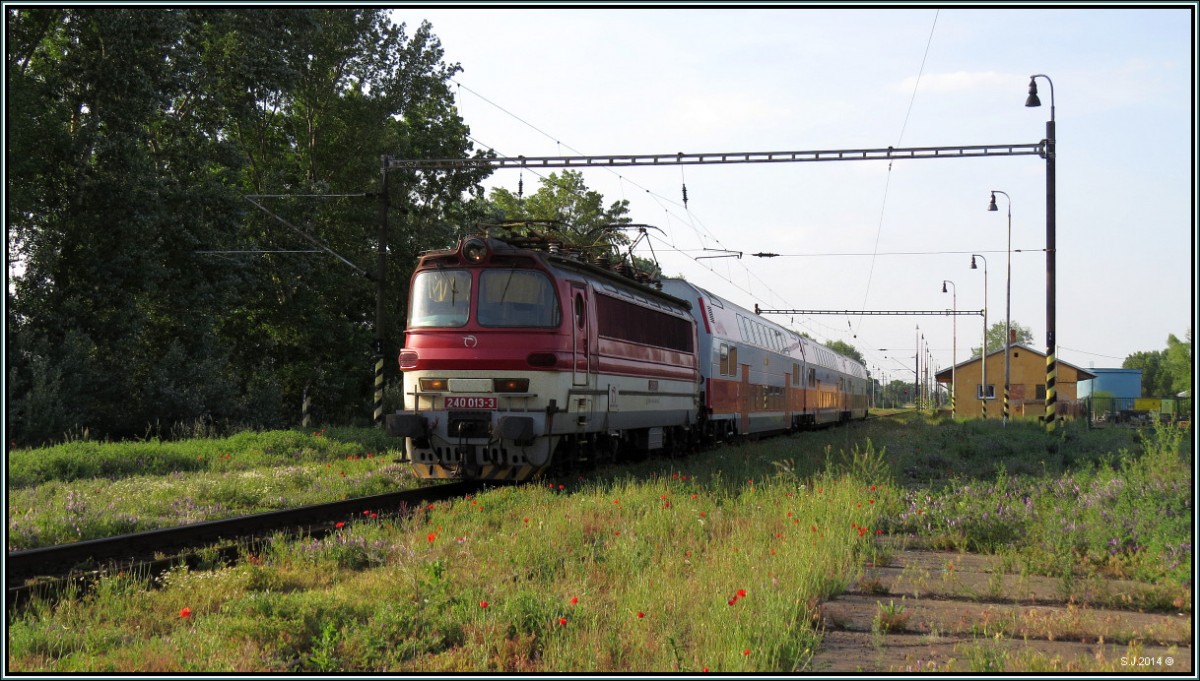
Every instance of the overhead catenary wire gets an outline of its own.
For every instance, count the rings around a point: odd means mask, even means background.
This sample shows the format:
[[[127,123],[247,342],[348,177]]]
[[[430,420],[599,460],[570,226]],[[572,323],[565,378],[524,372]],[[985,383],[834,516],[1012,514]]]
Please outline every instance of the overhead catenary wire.
[[[901,146],[922,76],[924,71],[940,10],[935,10],[934,18],[927,41],[921,63],[897,141],[895,146]],[[878,249],[882,233],[892,172],[892,162],[889,162],[883,195],[881,203],[874,248]],[[865,308],[869,299],[875,264],[874,258],[872,259],[867,276],[862,305]],[[861,319],[859,325],[861,331]]]

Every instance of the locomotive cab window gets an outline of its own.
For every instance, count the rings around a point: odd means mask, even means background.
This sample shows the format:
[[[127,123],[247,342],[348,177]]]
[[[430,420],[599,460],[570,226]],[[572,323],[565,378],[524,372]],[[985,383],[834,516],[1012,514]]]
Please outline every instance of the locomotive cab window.
[[[430,327],[461,327],[467,323],[471,293],[471,277],[469,272],[464,270],[428,270],[418,273],[414,281],[409,309],[409,328]]]
[[[556,327],[560,324],[561,316],[553,287],[549,279],[540,271],[511,269],[506,270],[490,269],[480,273],[477,318],[480,325],[492,327]]]

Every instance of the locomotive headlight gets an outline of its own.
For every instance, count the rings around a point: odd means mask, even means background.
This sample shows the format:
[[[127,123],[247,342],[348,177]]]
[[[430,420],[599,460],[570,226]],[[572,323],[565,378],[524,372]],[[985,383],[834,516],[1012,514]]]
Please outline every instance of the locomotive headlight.
[[[445,392],[447,389],[447,379],[420,378],[419,383],[420,387],[423,392]]]
[[[493,384],[494,392],[499,393],[524,393],[528,392],[529,384],[529,379],[524,378],[518,379],[493,379]]]
[[[471,239],[466,242],[462,250],[463,256],[470,262],[476,264],[480,263],[487,256],[487,248],[486,243],[478,239]]]

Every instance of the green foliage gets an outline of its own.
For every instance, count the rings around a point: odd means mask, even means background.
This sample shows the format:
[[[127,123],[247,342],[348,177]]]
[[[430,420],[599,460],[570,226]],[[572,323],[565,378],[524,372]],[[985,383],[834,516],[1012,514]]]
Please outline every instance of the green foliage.
[[[993,324],[988,328],[986,336],[989,354],[1004,347],[1006,340],[1006,334],[1005,321],[1002,320]],[[1032,346],[1034,339],[1031,329],[1018,323],[1014,319],[1009,326],[1016,336],[1015,342]],[[970,357],[978,357],[981,353],[981,346],[971,347]]]
[[[557,234],[565,242],[581,246],[590,246],[600,243],[620,244],[629,241],[622,234],[605,228],[612,225],[628,224],[628,202],[624,200],[613,202],[608,208],[604,208],[602,195],[586,188],[581,171],[564,170],[562,174],[552,173],[541,179],[539,190],[527,197],[522,197],[504,188],[495,188],[491,191],[490,200],[507,221],[535,220],[560,222],[563,229]]]
[[[833,340],[823,343],[826,347],[838,353],[853,359],[861,364],[866,364],[865,360],[862,355],[855,347],[844,341],[838,340]]]
[[[1185,390],[1191,390],[1193,374],[1192,333],[1189,328],[1185,341],[1181,341],[1173,334],[1169,334],[1166,349],[1158,351],[1144,351],[1131,354],[1122,362],[1122,368],[1141,370],[1142,397],[1172,397]]]
[[[12,439],[25,445],[56,441],[82,427],[101,437],[123,438],[197,419],[275,428],[298,420],[302,393],[309,388],[317,418],[345,422],[370,418],[376,285],[359,274],[385,275],[384,354],[393,358],[401,337],[408,276],[417,253],[443,241],[464,210],[453,205],[489,171],[475,169],[423,175],[393,170],[388,179],[391,254],[384,273],[375,272],[379,199],[361,195],[380,189],[380,157],[466,157],[472,149],[447,82],[460,67],[443,63],[443,50],[427,23],[412,30],[392,24],[384,8],[188,8],[20,8],[7,10],[8,136],[7,213],[9,257],[24,266],[8,294],[10,352],[6,391]],[[357,271],[325,254],[290,254],[277,251],[311,248],[314,240],[358,266]],[[214,251],[276,251],[268,254],[229,254]],[[305,198],[264,198],[260,195],[310,195]]]

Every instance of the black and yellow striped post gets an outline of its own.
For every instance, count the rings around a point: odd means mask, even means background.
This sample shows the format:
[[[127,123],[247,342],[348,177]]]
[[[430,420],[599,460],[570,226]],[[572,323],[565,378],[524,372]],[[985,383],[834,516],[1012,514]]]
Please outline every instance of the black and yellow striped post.
[[[303,391],[302,410],[302,427],[306,429],[310,426],[311,422],[310,413],[311,403],[311,399],[308,393],[309,389],[307,385]]]
[[[1052,348],[1047,355],[1047,373],[1045,422],[1048,431],[1053,431],[1055,426],[1056,412],[1056,360]]]
[[[1003,421],[1006,425],[1009,420],[1009,387],[1007,383],[1004,385],[1003,398]]]
[[[1041,107],[1036,78],[1044,78],[1050,86],[1050,118],[1045,125],[1046,134],[1043,144],[1042,155],[1046,162],[1046,324],[1046,349],[1047,367],[1045,428],[1049,433],[1055,429],[1056,409],[1056,392],[1055,388],[1056,372],[1056,263],[1056,181],[1055,177],[1056,143],[1054,91],[1052,80],[1046,74],[1032,74],[1025,107]]]
[[[384,351],[386,332],[384,327],[387,268],[386,252],[387,248],[389,198],[388,193],[388,169],[390,158],[386,155],[381,155],[381,175],[378,212],[379,212],[377,265],[375,274],[376,288],[375,341],[374,347],[375,363],[373,413],[373,423],[377,426],[382,426],[384,421],[383,415]]]
[[[373,415],[373,421],[377,426],[383,423],[383,380],[384,358],[381,354],[377,356],[375,365],[374,388]]]

